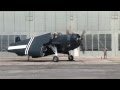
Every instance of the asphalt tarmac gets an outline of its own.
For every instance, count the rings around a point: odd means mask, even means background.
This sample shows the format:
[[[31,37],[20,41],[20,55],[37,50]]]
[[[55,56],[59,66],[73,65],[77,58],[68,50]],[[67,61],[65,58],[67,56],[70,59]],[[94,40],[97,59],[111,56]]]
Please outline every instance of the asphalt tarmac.
[[[23,59],[0,59],[0,79],[120,79],[120,62],[119,58],[118,60],[108,59],[110,60],[90,59],[91,60],[86,59],[73,61],[71,62],[66,60],[62,60],[59,62],[52,62],[51,59],[47,60],[48,59],[40,60],[32,60],[28,62],[27,60]]]

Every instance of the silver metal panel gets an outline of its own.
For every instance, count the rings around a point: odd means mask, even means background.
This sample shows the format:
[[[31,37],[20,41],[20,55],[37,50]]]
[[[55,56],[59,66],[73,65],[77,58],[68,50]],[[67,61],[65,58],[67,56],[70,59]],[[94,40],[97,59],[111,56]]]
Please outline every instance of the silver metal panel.
[[[85,11],[82,11],[78,12],[78,19],[77,17],[78,23],[78,31],[88,30],[87,29],[87,12]]]
[[[110,12],[108,11],[102,11],[100,12],[99,13],[99,30],[102,31],[107,31],[111,30],[110,27],[111,29],[110,24],[111,24],[110,19]]]
[[[45,12],[45,17],[47,17],[43,19],[45,19],[46,28],[46,32],[54,32],[55,30],[55,12],[53,11],[49,11]]]
[[[25,11],[25,30],[28,34],[29,38],[30,36],[30,14],[29,16],[30,12],[29,11]]]
[[[43,11],[36,11],[35,14],[35,32],[40,32],[38,33],[43,32],[44,32],[45,28],[45,23],[44,18],[45,12]]]
[[[4,31],[6,32],[10,32],[10,33],[15,31],[14,24],[15,26],[14,15],[14,11],[4,11],[4,24],[3,22],[4,26]]]
[[[26,31],[25,26],[26,20],[25,16],[25,12],[23,11],[15,11],[15,24],[14,22],[15,26],[15,32],[25,32]]]
[[[3,29],[4,25],[3,27],[4,18],[4,14],[2,10],[0,13],[0,32],[5,31],[3,30],[4,28]]]
[[[87,20],[88,30],[92,31],[97,30],[98,30],[99,26],[98,28],[99,21],[98,20],[99,14],[98,16],[98,11],[91,11],[93,12],[89,11],[88,10],[87,16]]]
[[[55,23],[56,21],[56,31],[61,32],[62,31],[66,31],[66,22],[67,24],[66,19],[66,11],[60,11],[56,12],[55,16],[56,14],[55,18],[56,17]]]
[[[78,18],[77,13],[76,11],[67,11],[66,14],[67,16],[66,21],[66,25],[67,23],[66,29],[70,31],[71,32],[76,32],[78,29],[78,21],[77,16]],[[66,31],[66,30],[65,29],[65,31]]]

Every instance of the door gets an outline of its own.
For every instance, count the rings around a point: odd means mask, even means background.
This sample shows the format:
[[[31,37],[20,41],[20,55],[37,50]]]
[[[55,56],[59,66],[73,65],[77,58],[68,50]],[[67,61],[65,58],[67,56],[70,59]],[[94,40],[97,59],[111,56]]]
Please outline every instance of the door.
[[[118,37],[117,42],[118,40],[117,45],[117,56],[120,56],[120,33],[118,33]]]

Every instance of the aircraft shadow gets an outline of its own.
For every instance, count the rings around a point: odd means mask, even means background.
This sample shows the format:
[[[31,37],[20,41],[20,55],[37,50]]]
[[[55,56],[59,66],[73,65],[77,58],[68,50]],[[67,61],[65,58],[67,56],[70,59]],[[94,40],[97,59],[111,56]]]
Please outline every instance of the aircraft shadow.
[[[28,60],[30,61],[26,60],[10,60],[7,62],[54,62],[51,60]],[[59,60],[59,62],[76,62],[74,61],[62,60]]]

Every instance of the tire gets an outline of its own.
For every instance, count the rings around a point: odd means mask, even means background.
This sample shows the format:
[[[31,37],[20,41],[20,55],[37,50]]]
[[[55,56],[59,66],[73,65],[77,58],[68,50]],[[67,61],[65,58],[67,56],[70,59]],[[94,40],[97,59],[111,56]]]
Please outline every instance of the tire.
[[[74,57],[71,55],[69,55],[68,58],[69,61],[74,61]]]
[[[58,56],[54,56],[53,58],[53,62],[58,62],[59,60]]]

